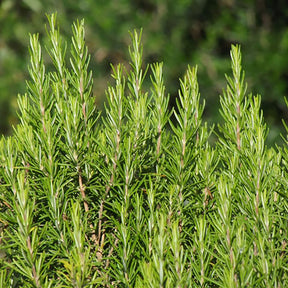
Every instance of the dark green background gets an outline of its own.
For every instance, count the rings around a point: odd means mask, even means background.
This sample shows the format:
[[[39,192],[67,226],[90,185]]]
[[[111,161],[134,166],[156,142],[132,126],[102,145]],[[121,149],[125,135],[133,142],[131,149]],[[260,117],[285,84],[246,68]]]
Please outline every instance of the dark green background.
[[[25,92],[25,82],[28,77],[27,64],[29,60],[28,49],[29,33],[39,32],[45,44],[46,39],[45,30],[46,18],[45,13],[57,12],[61,31],[65,37],[71,38],[71,23],[75,20],[85,18],[87,43],[91,56],[91,67],[94,77],[94,90],[99,106],[102,106],[107,81],[112,82],[110,63],[127,62],[128,56],[127,46],[130,42],[128,30],[143,28],[143,38],[145,62],[163,61],[167,90],[172,96],[171,106],[173,106],[173,97],[177,95],[179,77],[182,77],[188,64],[198,66],[198,75],[201,95],[206,101],[205,118],[210,122],[220,121],[218,111],[219,95],[226,86],[224,74],[230,72],[230,60],[229,51],[232,43],[241,43],[244,67],[248,84],[248,92],[262,94],[264,115],[270,129],[269,143],[280,141],[279,133],[283,130],[281,120],[287,118],[287,110],[283,97],[288,94],[288,5],[286,0],[273,1],[269,0],[246,0],[242,1],[224,0],[211,1],[207,0],[157,0],[83,0],[79,1],[61,0],[2,0],[0,5],[0,134],[11,134],[11,125],[17,123],[16,113],[17,109],[16,96]]]

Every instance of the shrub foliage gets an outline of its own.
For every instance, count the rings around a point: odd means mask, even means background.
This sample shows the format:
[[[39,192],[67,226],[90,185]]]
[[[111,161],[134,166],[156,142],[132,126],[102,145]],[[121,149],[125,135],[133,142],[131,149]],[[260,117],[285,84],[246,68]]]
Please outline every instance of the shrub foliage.
[[[71,48],[63,41],[56,25],[56,17],[53,13],[49,18],[48,33],[50,41],[47,51],[54,65],[54,71],[46,71],[38,34],[30,36],[30,79],[27,83],[27,94],[18,97],[20,124],[14,128],[14,136],[6,138],[2,137],[0,144],[0,229],[1,235],[0,258],[0,287],[287,287],[287,171],[288,151],[287,146],[266,148],[265,141],[268,132],[260,108],[261,96],[247,95],[239,45],[231,47],[232,76],[227,76],[227,87],[220,98],[222,121],[217,130],[215,144],[208,140],[214,129],[201,121],[205,102],[200,100],[197,79],[197,67],[188,67],[180,85],[177,107],[172,111],[168,110],[169,95],[165,89],[162,63],[154,63],[145,68],[142,63],[141,33],[131,32],[130,66],[118,65],[113,68],[113,84],[108,86],[105,110],[102,114],[97,110],[92,92],[92,72],[87,69],[90,58],[85,42],[84,20],[75,22],[72,27]]]

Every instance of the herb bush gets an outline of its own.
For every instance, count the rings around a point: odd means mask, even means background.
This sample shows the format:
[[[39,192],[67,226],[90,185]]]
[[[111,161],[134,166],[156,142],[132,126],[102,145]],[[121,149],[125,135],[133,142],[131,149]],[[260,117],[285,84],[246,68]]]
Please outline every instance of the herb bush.
[[[75,22],[72,27],[73,33],[69,56],[66,43],[62,40],[56,24],[56,15],[48,16],[50,46],[46,49],[56,68],[52,71],[46,71],[38,35],[30,35],[30,79],[27,83],[27,94],[18,97],[20,124],[15,127],[13,136],[0,139],[0,179],[1,183],[0,222],[1,241],[0,252],[0,287],[287,287],[287,172],[288,150],[286,146],[267,148],[265,142],[268,132],[260,108],[261,96],[247,95],[239,45],[231,47],[232,76],[227,76],[227,87],[220,99],[223,122],[219,126],[215,145],[208,140],[214,129],[201,121],[205,103],[200,100],[197,79],[197,67],[189,67],[180,84],[179,96],[176,109],[170,112],[168,108],[169,97],[165,89],[162,63],[154,63],[143,69],[142,56],[141,33],[131,32],[130,68],[120,64],[112,68],[114,84],[107,87],[107,103],[102,114],[97,110],[92,92],[92,72],[88,71],[89,57],[84,38],[84,22]]]

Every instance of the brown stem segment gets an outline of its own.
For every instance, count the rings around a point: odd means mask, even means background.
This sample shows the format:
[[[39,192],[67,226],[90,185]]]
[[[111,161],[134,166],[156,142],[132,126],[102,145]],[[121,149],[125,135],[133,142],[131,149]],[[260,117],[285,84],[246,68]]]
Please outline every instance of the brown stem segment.
[[[87,202],[86,199],[85,188],[83,184],[81,172],[81,168],[79,168],[79,177],[78,179],[79,183],[79,187],[82,198],[84,202],[84,206],[85,212],[88,212],[89,211],[89,207]]]
[[[89,207],[86,199],[85,186],[84,187],[81,173],[81,168],[79,168],[79,187],[82,198],[84,202],[84,209],[86,213],[89,211]],[[97,238],[95,232],[94,227],[91,223],[89,226],[92,232],[92,241],[97,244]]]

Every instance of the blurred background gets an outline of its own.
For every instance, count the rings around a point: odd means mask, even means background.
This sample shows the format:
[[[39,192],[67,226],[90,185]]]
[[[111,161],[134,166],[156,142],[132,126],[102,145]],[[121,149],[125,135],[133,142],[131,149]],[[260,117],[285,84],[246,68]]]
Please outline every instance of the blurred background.
[[[108,81],[112,84],[110,63],[115,64],[129,61],[127,47],[130,43],[129,30],[143,28],[144,59],[146,63],[163,60],[166,88],[171,96],[171,106],[174,105],[179,85],[179,78],[183,76],[187,65],[198,65],[198,75],[201,97],[206,100],[205,120],[211,123],[221,121],[219,114],[219,96],[226,85],[224,73],[230,74],[230,44],[240,43],[242,52],[243,66],[248,84],[248,92],[262,95],[262,107],[265,119],[270,129],[268,143],[281,143],[280,133],[284,133],[281,119],[288,120],[287,108],[283,97],[288,94],[288,0],[213,0],[83,0],[79,1],[69,0],[0,0],[0,134],[6,135],[12,132],[11,125],[17,124],[17,93],[25,94],[25,81],[29,78],[27,66],[29,62],[28,47],[30,33],[39,33],[45,44],[46,38],[45,24],[47,24],[46,13],[57,12],[61,33],[69,40],[71,36],[71,23],[77,19],[85,18],[86,30],[86,40],[91,56],[91,67],[94,77],[94,91],[99,107],[103,107],[103,101]]]

